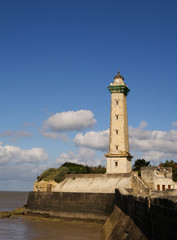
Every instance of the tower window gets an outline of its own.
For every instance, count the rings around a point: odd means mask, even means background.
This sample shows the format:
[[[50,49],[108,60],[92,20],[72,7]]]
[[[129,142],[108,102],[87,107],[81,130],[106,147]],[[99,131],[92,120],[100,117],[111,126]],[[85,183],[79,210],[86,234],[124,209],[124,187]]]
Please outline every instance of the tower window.
[[[115,164],[116,168],[118,166],[118,162],[116,160]]]
[[[117,115],[115,115],[117,120],[118,120],[119,116]]]
[[[118,145],[116,145],[116,150],[118,150]]]
[[[116,135],[118,135],[118,130],[116,130]]]
[[[116,100],[116,104],[117,106],[119,102],[117,101],[119,100]]]

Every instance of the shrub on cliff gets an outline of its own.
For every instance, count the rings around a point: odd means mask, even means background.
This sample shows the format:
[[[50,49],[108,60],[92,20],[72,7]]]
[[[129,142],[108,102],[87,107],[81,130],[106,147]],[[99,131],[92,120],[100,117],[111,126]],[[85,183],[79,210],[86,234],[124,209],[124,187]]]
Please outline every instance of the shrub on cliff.
[[[44,171],[41,175],[37,177],[38,182],[39,181],[43,180],[44,181],[50,181],[50,180],[54,181],[58,183],[64,180],[65,178],[65,176],[68,172],[68,168],[66,167],[59,167],[58,169],[52,168],[50,168]]]
[[[41,175],[37,177],[37,180],[40,181],[45,179],[51,175],[52,174],[56,172],[56,169],[54,168],[50,168],[46,170],[41,174]]]
[[[68,169],[68,174],[86,174],[90,173],[90,167],[79,164],[68,162],[65,163],[61,166],[63,167],[67,167]]]
[[[104,173],[106,172],[106,168],[105,167],[100,165],[98,166],[90,167],[86,165],[85,166],[81,164],[71,163],[72,162],[67,162],[62,165],[62,166],[67,167],[68,167],[69,171],[68,170],[68,174],[87,174],[92,173],[96,174],[100,173]]]
[[[97,167],[90,167],[86,165],[86,166],[79,164],[68,162],[66,162],[60,167],[56,169],[57,168],[50,168],[46,170],[39,176],[37,178],[38,181],[45,180],[43,181],[48,181],[53,180],[58,183],[64,180],[66,174],[86,174],[93,173],[97,174],[100,173],[104,173],[106,172],[106,168],[105,167],[100,165]]]
[[[63,167],[63,166],[59,168],[58,168],[54,176],[54,179],[53,180],[58,183],[62,182],[65,178],[65,176],[68,172],[68,168],[67,167]]]

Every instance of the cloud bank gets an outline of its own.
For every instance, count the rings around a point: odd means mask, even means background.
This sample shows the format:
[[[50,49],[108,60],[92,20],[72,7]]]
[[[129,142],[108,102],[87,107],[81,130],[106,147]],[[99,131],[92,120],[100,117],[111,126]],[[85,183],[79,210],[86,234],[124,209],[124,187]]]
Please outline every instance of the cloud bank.
[[[46,152],[43,148],[34,148],[26,150],[27,149],[22,149],[18,146],[6,145],[3,146],[1,142],[0,145],[0,179],[3,180],[23,180],[25,181],[30,180],[34,181],[34,180],[38,174],[40,174],[42,169],[47,165],[48,156]]]
[[[146,159],[147,160],[157,161],[170,160],[170,159],[177,160],[177,130],[173,129],[167,132],[168,131],[158,131],[156,130],[152,131],[141,128],[141,124],[140,123],[140,127],[137,128],[129,127],[129,135],[130,151],[139,152],[143,153],[142,154],[142,158]]]
[[[129,127],[129,138],[130,152],[136,157],[137,153],[147,160],[156,161],[163,161],[169,159],[177,160],[177,130],[173,129],[169,131],[145,130],[144,128],[148,125],[147,122],[143,121],[138,128]],[[99,150],[106,153],[108,151],[109,139],[109,130],[99,131],[98,132],[94,131],[87,132],[84,134],[80,133],[76,135],[73,141],[77,146],[84,147],[95,150]]]
[[[0,142],[0,180],[8,180],[33,181],[43,171],[52,165],[52,162],[49,166],[48,156],[44,148],[39,148],[23,149],[17,146],[9,145],[4,145]],[[143,158],[148,161],[156,161],[173,160],[177,161],[177,130],[173,129],[169,131],[147,130],[144,128],[148,125],[147,122],[143,121],[138,128],[129,127],[129,134],[130,152],[134,157],[134,159],[139,158]],[[59,154],[56,160],[56,164],[59,165],[68,161],[93,166],[103,164],[105,160],[104,153],[107,153],[109,144],[109,129],[101,131],[88,131],[84,133],[77,133],[73,141],[78,148],[74,152],[74,150],[64,153]],[[60,125],[56,119],[60,119],[63,114],[61,113],[60,117],[56,116],[56,114],[47,119],[45,123],[46,131],[42,132],[49,138],[55,139],[59,138],[67,142],[68,140],[66,135],[62,132],[68,125],[70,130],[82,129],[93,125],[96,121],[93,116],[92,112],[85,110],[81,110],[81,113],[75,112],[65,112],[63,119],[68,120],[66,122],[62,120]],[[5,136],[16,136],[27,137],[28,133],[18,131],[14,132],[9,131],[2,134]],[[77,122],[76,120],[81,115],[83,119]],[[72,116],[75,116],[75,120],[72,121]]]

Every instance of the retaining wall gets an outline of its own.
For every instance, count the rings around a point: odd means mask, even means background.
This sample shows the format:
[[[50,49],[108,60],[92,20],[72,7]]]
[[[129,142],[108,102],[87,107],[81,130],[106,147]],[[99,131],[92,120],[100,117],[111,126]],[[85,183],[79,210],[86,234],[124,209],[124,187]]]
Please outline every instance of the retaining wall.
[[[78,193],[56,192],[30,192],[28,197],[27,208],[32,211],[40,213],[47,213],[51,216],[56,216],[65,218],[82,219],[86,219],[103,220],[105,221],[111,213],[113,211],[114,205],[115,194],[109,193]]]

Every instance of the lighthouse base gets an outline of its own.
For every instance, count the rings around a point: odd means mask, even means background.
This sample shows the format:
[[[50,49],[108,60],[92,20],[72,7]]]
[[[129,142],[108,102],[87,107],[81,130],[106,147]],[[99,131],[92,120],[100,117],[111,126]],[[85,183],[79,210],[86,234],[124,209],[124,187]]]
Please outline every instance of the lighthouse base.
[[[106,154],[107,163],[106,172],[107,174],[124,173],[130,173],[132,170],[131,166],[131,162],[132,156],[129,154],[124,155],[114,154]]]

